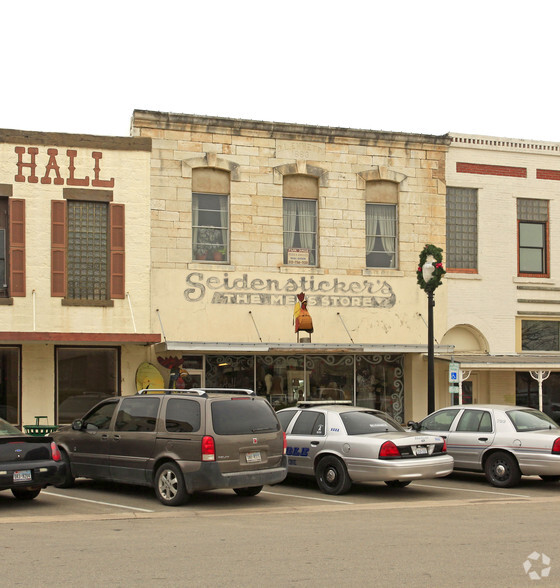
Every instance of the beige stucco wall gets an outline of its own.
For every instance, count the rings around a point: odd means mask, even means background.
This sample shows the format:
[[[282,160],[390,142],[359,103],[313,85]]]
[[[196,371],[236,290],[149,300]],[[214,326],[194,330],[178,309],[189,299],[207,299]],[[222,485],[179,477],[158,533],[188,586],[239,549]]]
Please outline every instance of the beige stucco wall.
[[[53,425],[56,400],[55,345],[106,345],[120,348],[121,366],[121,390],[123,394],[135,393],[135,373],[140,362],[150,359],[150,348],[144,345],[123,344],[118,340],[108,343],[103,338],[104,334],[151,333],[150,252],[150,142],[121,138],[0,130],[0,185],[3,195],[10,191],[12,198],[25,200],[25,258],[26,296],[5,300],[0,305],[0,340],[2,344],[21,347],[21,424],[34,424],[34,415],[45,415]],[[113,306],[63,306],[61,297],[51,297],[51,200],[62,200],[65,188],[111,190],[114,202],[125,204],[125,287],[128,297],[112,300]],[[30,182],[31,169],[24,166],[21,171],[25,181],[16,181],[18,156],[15,147],[24,147],[23,163],[32,162],[28,149],[39,149],[35,157],[37,182]],[[114,180],[114,186],[97,188],[92,184],[95,176],[93,152],[101,152],[98,180]],[[28,342],[35,333],[68,333],[67,337],[57,342]],[[49,149],[57,149],[56,162],[60,174],[46,168],[50,160]],[[68,184],[70,177],[82,179],[89,177],[88,185],[76,187]],[[73,177],[70,170],[67,150],[75,150]],[[60,177],[61,183],[55,186],[54,179]],[[90,340],[82,334],[95,334]],[[81,340],[75,343],[74,334]]]
[[[80,147],[82,136],[35,133],[36,141],[20,132],[20,136],[9,136],[13,141],[1,142],[4,137],[0,133],[0,184],[12,185],[13,198],[25,199],[26,223],[26,296],[13,298],[13,305],[7,306],[0,305],[0,320],[3,331],[74,332],[105,332],[110,333],[135,332],[128,299],[114,300],[114,307],[106,308],[61,306],[61,298],[51,296],[50,270],[51,228],[51,200],[61,199],[69,175],[67,149],[77,150],[75,178],[94,178],[92,151],[102,152],[100,179],[114,178],[113,202],[125,204],[126,291],[129,292],[137,333],[150,332],[150,275],[149,271],[150,245],[149,151],[121,150],[104,146],[114,144],[110,138],[91,139],[86,147]],[[38,183],[28,182],[29,168],[22,169],[26,182],[16,182],[18,154],[14,151],[17,146],[25,146],[24,162],[30,162],[27,148],[38,148],[39,152],[36,156]],[[46,151],[55,147],[58,151],[57,159],[64,185],[41,184],[49,158]],[[53,181],[56,173],[50,172],[50,177]]]
[[[520,347],[519,322],[522,318],[560,318],[560,299],[558,295],[560,268],[560,234],[555,229],[560,222],[560,181],[552,179],[537,179],[537,170],[560,170],[560,144],[546,142],[459,134],[451,133],[452,140],[446,162],[447,186],[478,189],[478,270],[476,274],[447,273],[446,280],[448,296],[447,332],[459,325],[469,325],[478,331],[487,344],[479,348],[479,352],[487,351],[492,355],[511,355],[523,353]],[[543,199],[549,201],[549,243],[550,277],[518,277],[517,201],[518,197]],[[515,368],[508,370],[489,369],[472,371],[469,378],[472,382],[475,402],[515,404]],[[526,177],[512,177],[511,171],[487,173],[465,173],[457,171],[457,163],[465,163],[520,168],[526,169]],[[461,341],[451,333],[443,342],[455,342],[459,351],[477,351],[476,347]],[[531,368],[519,365],[518,371],[527,371]]]
[[[559,311],[557,293],[553,288],[559,287],[560,233],[554,229],[560,222],[559,181],[536,179],[536,169],[560,170],[560,144],[489,137],[451,134],[454,139],[449,150],[446,166],[447,184],[451,187],[478,188],[478,227],[479,257],[477,274],[447,274],[448,298],[447,329],[463,324],[473,325],[488,341],[490,354],[510,354],[520,351],[516,346],[515,318],[519,312],[539,314]],[[517,198],[538,198],[550,201],[550,252],[551,272],[549,278],[517,277]],[[486,175],[457,172],[457,162],[527,168],[527,178],[521,178],[502,175]],[[519,290],[519,286],[533,286],[541,289],[527,292]],[[531,298],[536,302],[520,302]]]

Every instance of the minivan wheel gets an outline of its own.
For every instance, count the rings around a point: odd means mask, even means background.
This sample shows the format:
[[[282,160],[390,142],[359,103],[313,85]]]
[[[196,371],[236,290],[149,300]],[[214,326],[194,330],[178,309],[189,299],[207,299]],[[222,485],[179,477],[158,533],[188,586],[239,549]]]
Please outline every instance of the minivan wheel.
[[[188,500],[189,496],[187,492],[183,475],[179,467],[174,462],[167,462],[158,468],[155,478],[155,492],[157,497],[162,504],[169,506],[177,506],[183,504]]]
[[[495,487],[512,487],[518,484],[521,478],[521,473],[519,467],[515,458],[508,453],[504,452],[496,452],[489,456],[485,464],[485,474],[488,481]]]
[[[41,488],[30,489],[18,488],[13,488],[12,493],[16,499],[21,500],[31,500],[37,497],[41,493]]]
[[[260,493],[263,487],[262,484],[261,486],[257,486],[240,488],[234,488],[234,492],[239,496],[247,497],[252,496],[254,496]]]
[[[320,460],[316,468],[315,474],[317,483],[320,490],[324,493],[334,495],[339,495],[348,492],[352,484],[352,482],[348,474],[344,463],[338,458],[334,456],[326,456]]]

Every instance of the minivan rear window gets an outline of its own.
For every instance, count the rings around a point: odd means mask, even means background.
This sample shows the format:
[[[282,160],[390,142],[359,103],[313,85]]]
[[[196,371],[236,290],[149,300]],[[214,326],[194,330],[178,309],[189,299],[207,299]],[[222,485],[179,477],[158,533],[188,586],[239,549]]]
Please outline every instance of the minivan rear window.
[[[211,407],[213,423],[213,428],[216,434],[225,435],[252,434],[279,431],[280,425],[272,408],[267,402],[254,398],[244,398],[223,400],[213,402]]]

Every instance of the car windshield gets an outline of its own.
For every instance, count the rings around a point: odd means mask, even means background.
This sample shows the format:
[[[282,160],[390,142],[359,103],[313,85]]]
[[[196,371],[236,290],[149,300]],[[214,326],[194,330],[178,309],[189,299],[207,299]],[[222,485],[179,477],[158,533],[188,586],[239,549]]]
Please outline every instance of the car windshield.
[[[559,428],[557,424],[547,415],[537,410],[533,409],[520,410],[516,409],[516,410],[507,411],[506,413],[512,422],[517,432],[555,429]]]
[[[22,433],[19,429],[12,425],[2,419],[0,419],[0,435],[21,435]]]
[[[405,430],[398,423],[385,413],[372,411],[351,411],[340,414],[348,435],[359,435],[375,433],[390,432],[400,432]]]

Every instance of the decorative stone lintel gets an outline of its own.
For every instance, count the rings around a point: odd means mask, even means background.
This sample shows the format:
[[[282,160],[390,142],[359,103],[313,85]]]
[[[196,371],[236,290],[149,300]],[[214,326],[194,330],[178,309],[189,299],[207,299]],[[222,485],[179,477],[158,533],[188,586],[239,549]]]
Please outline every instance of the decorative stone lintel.
[[[182,177],[187,178],[192,178],[192,168],[206,167],[229,171],[231,181],[240,181],[240,176],[239,165],[231,161],[218,157],[216,153],[208,152],[203,157],[186,159],[181,161],[182,169]]]
[[[303,160],[298,160],[294,163],[286,164],[274,167],[273,170],[273,180],[274,184],[283,184],[283,176],[298,174],[309,175],[317,178],[319,183],[319,187],[328,187],[328,171],[322,168],[310,164]]]
[[[359,187],[363,189],[365,187],[365,183],[369,181],[391,181],[399,184],[408,178],[405,174],[391,170],[385,166],[380,166],[376,165],[368,169],[357,173]]]

